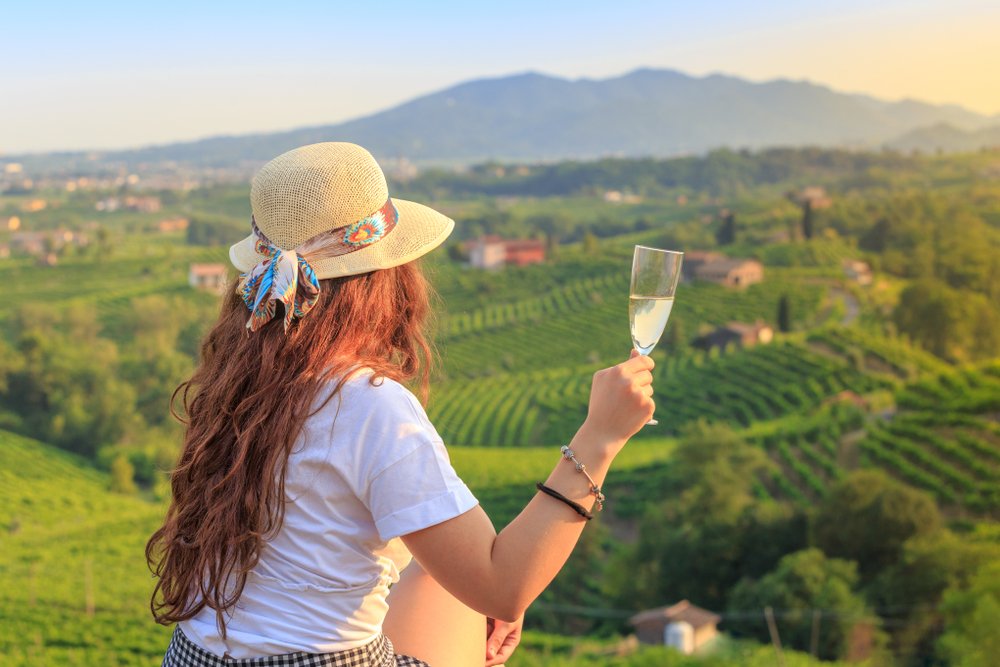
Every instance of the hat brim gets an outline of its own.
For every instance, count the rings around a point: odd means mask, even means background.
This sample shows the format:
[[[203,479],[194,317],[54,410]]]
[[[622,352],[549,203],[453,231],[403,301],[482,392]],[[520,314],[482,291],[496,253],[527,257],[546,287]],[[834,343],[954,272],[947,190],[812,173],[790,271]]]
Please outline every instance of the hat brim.
[[[399,214],[395,227],[383,238],[378,241],[353,252],[335,257],[319,259],[308,262],[319,279],[354,275],[400,265],[414,260],[436,248],[450,235],[454,227],[453,220],[429,207],[418,203],[395,198],[391,199]],[[256,236],[252,234],[230,247],[229,255],[232,263],[240,272],[245,272],[267,257],[255,252]]]

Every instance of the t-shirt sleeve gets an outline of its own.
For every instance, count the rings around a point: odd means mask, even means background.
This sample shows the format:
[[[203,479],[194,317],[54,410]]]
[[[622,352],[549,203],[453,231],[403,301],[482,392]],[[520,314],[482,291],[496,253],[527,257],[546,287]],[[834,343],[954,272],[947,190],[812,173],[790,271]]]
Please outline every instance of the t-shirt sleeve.
[[[478,502],[468,487],[459,477],[451,464],[446,448],[418,402],[410,393],[404,390],[395,397],[397,409],[393,411],[393,417],[398,423],[395,431],[398,439],[391,448],[393,455],[384,457],[381,462],[386,465],[372,467],[362,500],[371,512],[379,537],[385,541],[432,526],[460,515],[472,509]],[[383,442],[382,452],[387,451]]]

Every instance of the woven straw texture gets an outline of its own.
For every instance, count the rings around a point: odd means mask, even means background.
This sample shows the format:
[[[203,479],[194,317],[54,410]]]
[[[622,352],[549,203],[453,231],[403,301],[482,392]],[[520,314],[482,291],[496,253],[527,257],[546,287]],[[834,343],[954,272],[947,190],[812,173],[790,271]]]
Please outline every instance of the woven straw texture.
[[[305,146],[282,154],[267,164],[255,175],[251,187],[251,207],[258,227],[274,244],[283,249],[292,250],[319,234],[350,225],[370,215],[382,207],[388,198],[388,189],[382,170],[367,150],[352,143],[328,142]],[[399,265],[414,260],[441,244],[453,230],[454,222],[431,208],[409,201],[393,199],[400,216],[395,228],[378,241],[351,253],[333,257],[308,259],[319,279],[356,274]],[[236,268],[244,273],[264,259],[255,249],[256,237],[252,234],[230,248],[230,259]]]

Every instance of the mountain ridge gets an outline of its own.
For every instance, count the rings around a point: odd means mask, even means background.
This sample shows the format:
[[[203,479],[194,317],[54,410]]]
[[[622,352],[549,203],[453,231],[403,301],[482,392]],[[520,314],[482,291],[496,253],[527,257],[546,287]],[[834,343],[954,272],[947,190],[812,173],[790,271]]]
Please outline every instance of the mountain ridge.
[[[986,116],[955,105],[936,105],[910,99],[893,102],[860,93],[843,93],[811,81],[782,78],[756,82],[720,72],[698,77],[671,69],[642,68],[614,77],[569,79],[534,71],[465,81],[374,113],[341,122],[274,132],[215,136],[117,151],[89,151],[106,159],[133,162],[173,160],[215,166],[264,161],[296,146],[319,141],[342,140],[363,144],[380,159],[403,158],[419,163],[470,163],[483,160],[540,161],[610,157],[665,157],[703,153],[716,148],[757,149],[775,146],[811,145],[852,148],[877,148],[917,129],[944,123],[969,133],[1000,121],[1000,115]]]

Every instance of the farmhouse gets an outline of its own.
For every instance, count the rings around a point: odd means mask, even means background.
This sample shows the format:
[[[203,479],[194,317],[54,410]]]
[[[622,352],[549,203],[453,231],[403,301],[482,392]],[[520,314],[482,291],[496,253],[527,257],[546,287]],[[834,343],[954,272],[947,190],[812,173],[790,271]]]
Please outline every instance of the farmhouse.
[[[526,239],[516,240],[507,240],[494,236],[486,236],[469,243],[470,265],[480,268],[497,268],[507,265],[525,266],[531,264],[545,262],[545,245],[543,241]]]
[[[762,321],[759,320],[752,324],[739,322],[731,322],[697,339],[694,343],[695,347],[708,350],[714,347],[721,349],[734,345],[741,348],[748,347],[758,344],[767,344],[773,340],[773,329]]]
[[[687,600],[683,600],[673,605],[644,611],[630,618],[629,622],[635,629],[637,637],[641,643],[665,645],[671,646],[686,654],[690,654],[705,646],[718,635],[717,625],[721,619],[719,615],[694,605]]]
[[[52,243],[51,241],[47,241],[48,236],[42,232],[34,231],[24,231],[13,234],[10,239],[10,248],[12,252],[37,256],[43,254]]]
[[[162,233],[169,233],[186,230],[189,225],[189,221],[187,218],[179,217],[161,219],[157,224],[158,231]]]
[[[48,205],[47,201],[43,199],[31,199],[22,203],[20,207],[23,212],[38,212],[46,209]]]
[[[808,186],[794,194],[792,198],[802,205],[808,202],[811,209],[815,210],[828,208],[832,205],[832,201],[823,187],[819,186]]]
[[[843,261],[843,268],[844,274],[847,279],[864,286],[871,284],[873,276],[871,268],[866,262],[848,259]]]
[[[763,280],[763,266],[759,261],[750,259],[732,259],[726,258],[704,262],[694,269],[694,279],[717,283],[730,287],[744,288],[752,284],[757,283]]]
[[[225,289],[227,278],[227,273],[225,265],[220,263],[192,263],[189,269],[189,285],[197,289],[202,289],[216,293],[221,295]]]
[[[686,251],[682,261],[682,278],[689,281],[695,279],[695,273],[700,267],[708,263],[725,260],[726,256],[720,253],[704,251]]]
[[[48,253],[43,253],[37,257],[35,262],[36,266],[43,266],[50,267],[58,264],[58,256],[53,252],[46,252]]]

